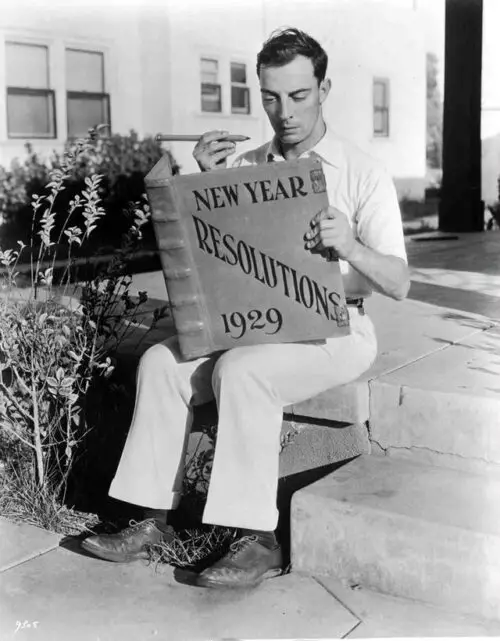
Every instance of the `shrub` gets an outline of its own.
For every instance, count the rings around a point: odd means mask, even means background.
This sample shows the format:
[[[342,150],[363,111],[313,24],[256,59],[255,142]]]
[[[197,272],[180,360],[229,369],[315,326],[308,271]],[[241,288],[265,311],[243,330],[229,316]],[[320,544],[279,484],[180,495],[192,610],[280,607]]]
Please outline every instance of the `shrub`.
[[[130,221],[127,215],[128,204],[141,198],[144,191],[144,177],[164,153],[160,145],[151,136],[141,140],[132,130],[129,135],[114,134],[108,137],[97,137],[91,151],[82,149],[71,166],[65,180],[64,193],[58,194],[58,208],[63,211],[68,209],[72,200],[85,189],[85,179],[93,175],[100,175],[101,179],[98,185],[98,196],[107,215],[101,222],[98,233],[89,238],[83,249],[88,253],[97,247],[114,248],[119,245],[122,234],[128,229]],[[39,194],[49,181],[52,172],[62,170],[67,152],[72,148],[73,143],[68,143],[63,154],[54,152],[44,163],[33,150],[30,144],[26,145],[27,155],[24,161],[14,160],[8,170],[0,167],[0,213],[4,222],[0,231],[4,247],[14,248],[17,240],[29,243],[32,215],[31,201],[34,195]],[[147,223],[142,231],[145,239],[150,245],[155,245],[151,224]],[[74,216],[76,225],[82,225],[81,212],[77,211]],[[169,152],[165,152],[169,154],[174,173],[180,169]],[[55,234],[59,231],[63,218],[55,220]]]
[[[38,512],[38,523],[43,526],[49,521],[54,529],[67,527],[56,522],[62,507],[69,473],[92,425],[88,424],[86,407],[90,390],[112,374],[114,354],[121,342],[133,328],[140,310],[148,298],[146,292],[140,292],[136,300],[130,294],[131,277],[126,267],[140,244],[143,229],[149,218],[149,210],[144,200],[138,200],[132,210],[133,220],[111,262],[101,267],[93,277],[83,282],[74,282],[74,249],[89,243],[109,214],[104,209],[100,195],[103,176],[94,172],[83,178],[84,188],[69,201],[66,209],[60,202],[75,174],[83,167],[94,169],[102,165],[100,156],[101,140],[91,137],[73,144],[50,170],[46,187],[32,196],[31,207],[32,222],[29,247],[20,241],[17,248],[0,250],[0,262],[4,269],[2,291],[0,295],[0,459],[3,466],[1,502],[3,508],[17,513],[27,508]],[[17,266],[24,253],[28,254],[30,265],[30,287],[22,290],[17,285]],[[64,248],[65,268],[58,286],[53,283],[54,268],[60,249]],[[157,321],[166,311],[155,310],[154,317]]]

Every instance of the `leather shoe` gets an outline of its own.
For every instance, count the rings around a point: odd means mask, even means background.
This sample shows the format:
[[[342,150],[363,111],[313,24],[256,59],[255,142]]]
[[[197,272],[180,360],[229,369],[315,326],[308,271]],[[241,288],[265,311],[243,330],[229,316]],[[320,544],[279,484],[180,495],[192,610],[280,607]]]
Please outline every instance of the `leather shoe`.
[[[279,544],[270,549],[261,543],[257,535],[244,536],[232,543],[227,554],[213,565],[202,572],[198,576],[197,584],[204,587],[225,588],[243,588],[256,587],[265,579],[281,575],[283,562],[281,549]]]
[[[155,519],[147,519],[140,522],[132,522],[129,527],[115,534],[107,534],[91,536],[81,542],[82,548],[99,558],[120,563],[125,563],[148,558],[147,545],[173,540],[174,532],[171,526],[164,526],[160,529]]]

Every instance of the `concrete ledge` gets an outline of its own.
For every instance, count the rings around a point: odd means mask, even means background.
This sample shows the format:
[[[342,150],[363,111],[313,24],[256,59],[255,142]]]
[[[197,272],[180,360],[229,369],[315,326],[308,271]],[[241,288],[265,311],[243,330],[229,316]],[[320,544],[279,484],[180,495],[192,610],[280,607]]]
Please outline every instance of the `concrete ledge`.
[[[366,303],[367,311],[375,326],[379,345],[379,354],[373,366],[356,381],[328,391],[302,403],[288,407],[287,411],[300,415],[351,423],[364,422],[371,418],[371,410],[370,397],[372,381],[383,379],[386,374],[395,373],[395,379],[404,368],[443,350],[453,344],[473,337],[493,327],[495,323],[479,315],[458,313],[450,309],[410,300],[399,302],[374,294]]]
[[[431,463],[472,470],[487,466],[500,472],[500,333],[497,327],[474,335],[414,363],[370,382],[370,433],[372,441],[386,452],[408,456],[413,452]]]
[[[368,381],[360,380],[347,385],[334,388],[301,403],[289,406],[284,410],[299,416],[350,423],[359,423],[366,422],[369,417],[369,390]]]
[[[423,601],[465,613],[500,619],[500,481],[481,475],[427,466],[382,457],[362,457],[337,470],[332,474],[295,494],[292,503],[292,570],[313,574],[333,575],[340,579],[385,593]]]

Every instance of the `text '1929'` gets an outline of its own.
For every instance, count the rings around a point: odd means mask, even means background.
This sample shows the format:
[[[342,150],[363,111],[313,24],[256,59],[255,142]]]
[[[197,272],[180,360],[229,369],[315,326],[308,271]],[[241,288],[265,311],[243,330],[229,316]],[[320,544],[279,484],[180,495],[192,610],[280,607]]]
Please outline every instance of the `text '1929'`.
[[[264,330],[264,333],[270,335],[275,334],[280,331],[283,323],[283,318],[281,312],[275,308],[268,308],[265,312],[255,309],[249,311],[245,315],[237,311],[227,314],[221,314],[224,325],[224,332],[235,339],[239,339],[243,337],[247,331]]]

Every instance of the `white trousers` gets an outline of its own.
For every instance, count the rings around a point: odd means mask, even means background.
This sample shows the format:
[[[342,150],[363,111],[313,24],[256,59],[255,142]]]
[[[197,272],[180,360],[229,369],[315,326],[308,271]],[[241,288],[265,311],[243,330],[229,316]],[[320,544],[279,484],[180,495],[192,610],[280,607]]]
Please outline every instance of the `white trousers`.
[[[353,381],[369,368],[376,356],[376,337],[371,319],[351,308],[351,335],[330,339],[324,344],[273,344],[234,348],[224,353],[185,362],[181,360],[176,339],[172,338],[148,349],[141,359],[138,370],[136,403],[132,423],[116,474],[110,488],[109,495],[126,502],[157,509],[175,509],[181,494],[187,442],[192,422],[192,406],[216,399],[219,417],[215,452],[207,501],[203,517],[204,523],[274,531],[278,517],[276,502],[281,427],[284,406],[308,399],[330,388]]]

